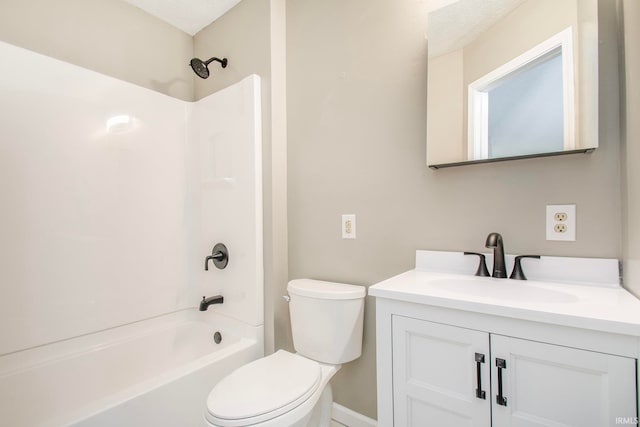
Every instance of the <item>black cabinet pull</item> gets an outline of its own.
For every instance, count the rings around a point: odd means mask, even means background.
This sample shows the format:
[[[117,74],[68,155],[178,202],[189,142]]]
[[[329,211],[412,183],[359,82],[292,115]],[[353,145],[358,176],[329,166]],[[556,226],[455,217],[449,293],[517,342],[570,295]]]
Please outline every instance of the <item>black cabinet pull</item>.
[[[476,397],[480,399],[486,399],[486,393],[482,390],[481,375],[481,364],[485,363],[485,358],[484,354],[475,353],[475,358],[477,374],[477,380]]]
[[[498,395],[496,396],[496,400],[497,404],[503,406],[507,406],[507,398],[503,394],[503,383],[502,374],[503,376],[502,370],[506,368],[506,362],[504,359],[496,358],[496,365],[498,369]]]

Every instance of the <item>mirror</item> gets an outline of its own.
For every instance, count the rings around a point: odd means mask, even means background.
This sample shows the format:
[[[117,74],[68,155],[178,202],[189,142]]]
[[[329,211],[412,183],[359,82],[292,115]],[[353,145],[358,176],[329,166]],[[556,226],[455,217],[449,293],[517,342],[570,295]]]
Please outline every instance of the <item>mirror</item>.
[[[427,165],[432,168],[592,151],[598,146],[598,60],[597,0],[445,0],[445,5],[428,13],[427,24],[428,56]]]

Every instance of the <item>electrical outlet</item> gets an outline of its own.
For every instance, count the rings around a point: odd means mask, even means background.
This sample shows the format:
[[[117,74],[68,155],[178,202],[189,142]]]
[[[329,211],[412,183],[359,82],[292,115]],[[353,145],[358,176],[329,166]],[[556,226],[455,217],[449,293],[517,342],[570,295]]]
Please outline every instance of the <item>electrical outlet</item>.
[[[546,240],[565,241],[576,241],[576,204],[570,205],[547,205],[546,210]]]
[[[555,224],[554,227],[554,231],[557,233],[564,233],[567,231],[567,227],[566,224]]]
[[[556,212],[554,215],[554,220],[558,222],[562,222],[567,220],[568,216],[567,213],[563,212]]]
[[[355,214],[346,214],[342,216],[342,239],[356,239],[356,218]]]

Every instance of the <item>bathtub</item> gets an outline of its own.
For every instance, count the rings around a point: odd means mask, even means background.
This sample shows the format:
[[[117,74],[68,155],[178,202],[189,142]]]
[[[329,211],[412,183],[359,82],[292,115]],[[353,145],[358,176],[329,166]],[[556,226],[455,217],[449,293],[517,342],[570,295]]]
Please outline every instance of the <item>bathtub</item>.
[[[263,356],[263,327],[253,327],[216,313],[214,309],[204,312],[189,309],[84,336],[14,353],[0,357],[0,425],[15,427],[29,426],[120,427],[180,427],[203,426],[206,398],[213,385],[234,369]],[[218,345],[213,338],[216,331],[220,333],[221,340]]]

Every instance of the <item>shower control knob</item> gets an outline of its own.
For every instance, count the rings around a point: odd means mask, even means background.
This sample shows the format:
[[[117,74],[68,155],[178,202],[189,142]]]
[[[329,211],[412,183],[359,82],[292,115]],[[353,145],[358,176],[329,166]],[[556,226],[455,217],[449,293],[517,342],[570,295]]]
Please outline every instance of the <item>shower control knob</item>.
[[[228,250],[223,243],[217,243],[212,250],[212,254],[205,258],[205,270],[208,271],[209,261],[213,261],[214,265],[219,269],[223,269],[227,266],[229,259],[229,255]]]

